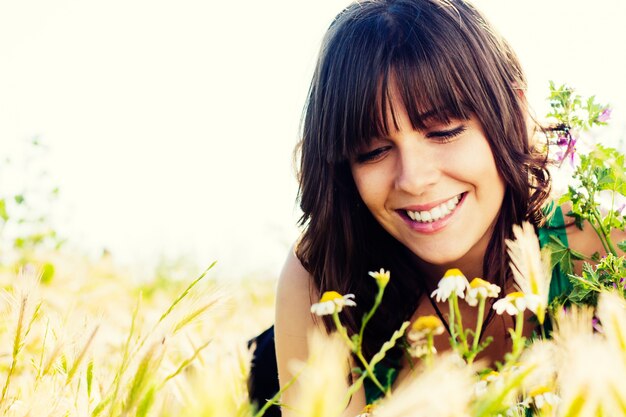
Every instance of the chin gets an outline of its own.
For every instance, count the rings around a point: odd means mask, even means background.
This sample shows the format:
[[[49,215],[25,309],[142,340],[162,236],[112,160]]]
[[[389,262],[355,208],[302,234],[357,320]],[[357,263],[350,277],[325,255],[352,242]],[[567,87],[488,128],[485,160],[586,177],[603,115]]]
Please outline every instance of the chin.
[[[458,268],[462,261],[469,254],[470,249],[460,248],[450,248],[449,246],[445,248],[445,252],[440,250],[435,249],[427,252],[423,250],[414,250],[419,248],[409,248],[421,261],[432,266],[454,268]]]

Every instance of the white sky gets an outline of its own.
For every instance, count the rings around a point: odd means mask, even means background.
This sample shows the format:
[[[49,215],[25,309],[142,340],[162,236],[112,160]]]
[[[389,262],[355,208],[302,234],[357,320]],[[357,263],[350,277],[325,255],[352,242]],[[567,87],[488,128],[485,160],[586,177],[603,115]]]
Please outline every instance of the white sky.
[[[320,39],[333,16],[349,2],[336,0],[227,1],[83,0],[0,0],[0,157],[16,152],[22,142],[37,135],[49,148],[49,175],[62,191],[57,212],[57,228],[78,247],[95,254],[105,246],[123,263],[152,263],[160,253],[172,257],[185,253],[202,265],[219,260],[218,275],[236,277],[246,274],[277,275],[287,250],[297,233],[296,185],[291,154],[297,139],[300,114]],[[571,84],[584,94],[594,94],[614,106],[615,139],[625,131],[626,5],[622,0],[571,1],[563,0],[484,0],[475,2],[516,49],[530,79],[530,100],[540,110],[549,79]]]

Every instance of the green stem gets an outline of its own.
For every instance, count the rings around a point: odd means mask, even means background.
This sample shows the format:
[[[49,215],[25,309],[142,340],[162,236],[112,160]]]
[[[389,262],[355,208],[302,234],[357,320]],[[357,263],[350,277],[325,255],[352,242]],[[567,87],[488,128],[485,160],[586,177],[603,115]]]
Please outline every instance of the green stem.
[[[367,361],[364,357],[361,351],[359,350],[356,354],[357,357],[361,362],[367,373],[369,377],[380,390],[382,392],[386,394],[384,395],[389,395],[389,390],[385,389],[385,388],[380,382],[377,378],[373,371],[373,370]]]
[[[332,318],[337,330],[340,335],[348,345],[353,353],[355,353],[361,348],[357,349],[357,348],[353,342],[349,337],[347,333],[347,331],[340,321],[337,310],[332,314]]]
[[[597,209],[593,208],[592,213],[595,220],[598,224],[598,228],[597,229],[591,221],[590,223],[600,238],[604,248],[607,253],[611,253],[616,256],[618,256],[617,252],[610,237],[610,232],[607,232],[603,226],[601,217]]]
[[[348,407],[350,400],[355,393],[360,389],[363,384],[364,380],[368,375],[366,373],[362,373],[360,377],[350,386],[347,393],[346,394],[344,402],[344,410]]]
[[[519,312],[516,317],[516,323],[514,335],[513,345],[512,360],[513,362],[517,360],[521,354],[524,344],[523,330],[524,324],[524,316],[523,312]]]
[[[355,344],[349,337],[345,328],[341,323],[337,311],[332,314],[333,321],[340,335],[346,342],[353,352],[361,362],[367,373],[370,378],[374,383],[382,392],[387,393],[387,391],[380,382],[375,375],[371,367],[367,361],[364,357],[361,351],[360,343]]]
[[[455,351],[458,350],[458,344],[456,332],[455,321],[455,314],[454,303],[452,297],[456,297],[456,295],[452,295],[448,300],[449,306],[449,327],[451,346]]]
[[[434,337],[432,332],[428,332],[427,335],[427,349],[425,362],[428,367],[432,366],[433,355],[432,357],[432,352],[434,345]]]
[[[468,360],[468,364],[471,364],[478,353],[478,346],[482,330],[482,326],[484,314],[486,299],[481,297],[479,301],[479,306],[478,311],[476,328],[474,336],[472,345],[472,349],[469,355]]]
[[[464,350],[462,356],[465,357],[468,351],[468,346],[466,337],[465,332],[463,327],[462,318],[459,307],[457,294],[455,293],[452,294],[454,307],[459,333],[459,337],[462,344],[463,350]]]
[[[371,318],[374,314],[381,303],[384,292],[385,286],[378,286],[378,292],[375,299],[374,304],[370,311],[366,313],[362,320],[359,336],[357,343],[357,348],[360,350],[362,343],[364,331],[367,324]]]

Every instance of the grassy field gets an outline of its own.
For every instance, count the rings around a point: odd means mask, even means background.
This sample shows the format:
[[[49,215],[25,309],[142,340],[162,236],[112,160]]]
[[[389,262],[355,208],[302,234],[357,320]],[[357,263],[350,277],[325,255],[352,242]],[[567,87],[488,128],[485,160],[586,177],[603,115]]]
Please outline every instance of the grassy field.
[[[211,271],[183,280],[159,279],[141,284],[106,258],[93,262],[56,253],[38,254],[36,260],[17,272],[16,267],[5,267],[0,276],[2,287],[0,337],[0,382],[2,389],[0,400],[0,416],[50,416],[245,415],[251,413],[245,391],[249,357],[245,342],[273,321],[273,282],[238,281],[234,284],[220,283],[211,278]],[[40,275],[45,268],[48,272],[41,280]],[[54,265],[54,273],[50,274],[50,265]]]

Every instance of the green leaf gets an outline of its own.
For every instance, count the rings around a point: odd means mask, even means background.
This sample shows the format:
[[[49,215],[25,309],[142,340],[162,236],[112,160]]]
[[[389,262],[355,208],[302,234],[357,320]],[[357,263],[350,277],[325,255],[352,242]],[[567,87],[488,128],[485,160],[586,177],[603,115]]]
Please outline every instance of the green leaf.
[[[550,236],[551,240],[546,246],[551,252],[551,269],[554,269],[558,265],[564,274],[569,275],[573,273],[573,260],[584,260],[585,256],[563,244],[556,236]]]
[[[14,199],[17,204],[21,204],[24,203],[24,196],[21,194],[19,194],[14,196]]]
[[[4,198],[0,199],[0,218],[1,218],[6,222],[9,218],[9,216],[6,207],[6,202]]]
[[[621,248],[621,250],[626,252],[626,240],[620,242],[618,242],[617,245],[620,250]]]

